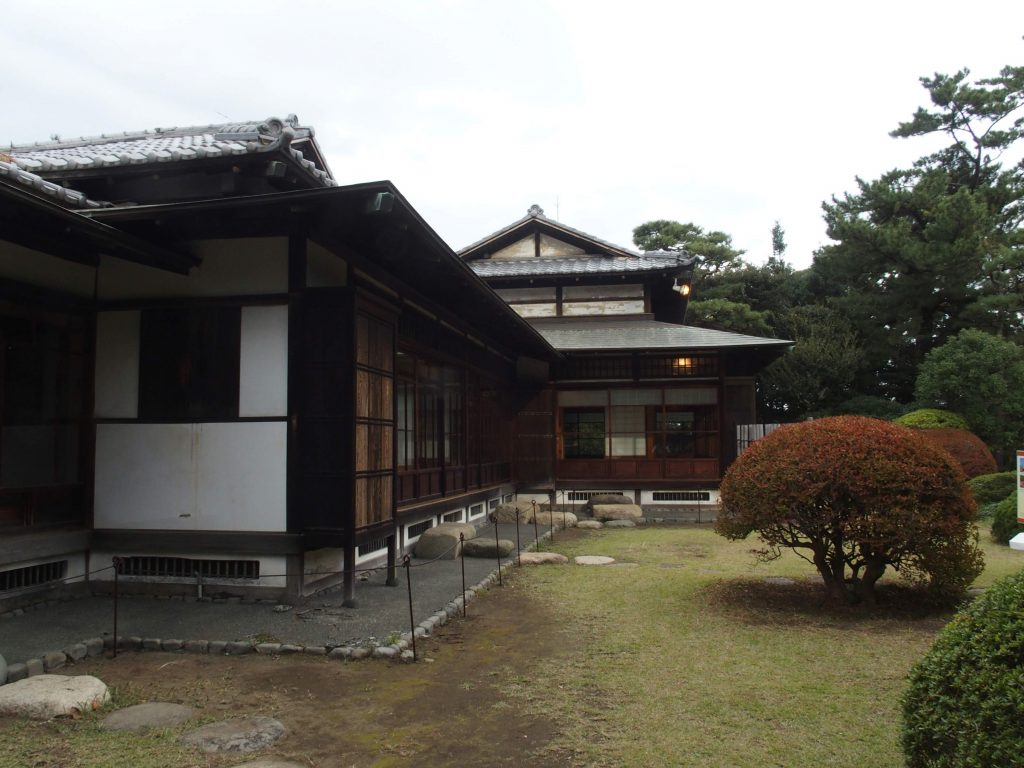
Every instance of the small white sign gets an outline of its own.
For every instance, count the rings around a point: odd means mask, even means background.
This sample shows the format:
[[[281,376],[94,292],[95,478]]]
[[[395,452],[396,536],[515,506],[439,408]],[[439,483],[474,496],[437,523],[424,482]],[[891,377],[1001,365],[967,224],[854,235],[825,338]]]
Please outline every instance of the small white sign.
[[[1017,451],[1016,473],[1017,485],[1017,516],[1018,522],[1024,524],[1024,451]]]

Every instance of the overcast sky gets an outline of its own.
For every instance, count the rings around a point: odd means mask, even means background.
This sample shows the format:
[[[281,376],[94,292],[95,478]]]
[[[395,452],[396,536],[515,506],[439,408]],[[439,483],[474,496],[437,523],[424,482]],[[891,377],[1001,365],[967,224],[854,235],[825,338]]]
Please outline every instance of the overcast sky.
[[[35,0],[4,5],[0,33],[0,145],[165,126],[255,120],[292,113],[313,127],[339,184],[391,179],[450,246],[460,248],[524,215],[530,203],[539,203],[550,217],[628,247],[633,226],[649,219],[670,218],[728,232],[755,263],[770,255],[770,228],[778,219],[786,230],[788,260],[803,267],[826,238],[820,208],[822,200],[854,189],[856,176],[871,178],[923,155],[928,147],[917,140],[893,140],[886,134],[927,100],[918,76],[970,67],[976,77],[995,75],[1003,65],[1024,63],[1024,2],[1007,0],[827,3],[763,2],[576,2],[571,0],[330,2],[141,2]]]

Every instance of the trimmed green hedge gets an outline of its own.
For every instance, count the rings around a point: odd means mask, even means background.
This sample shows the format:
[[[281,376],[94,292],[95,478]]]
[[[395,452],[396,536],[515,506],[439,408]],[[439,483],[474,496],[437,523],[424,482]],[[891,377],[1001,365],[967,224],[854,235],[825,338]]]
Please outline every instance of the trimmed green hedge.
[[[919,409],[908,413],[894,420],[898,424],[908,427],[922,429],[952,428],[970,430],[965,419],[957,414],[950,411],[935,409]]]
[[[1024,571],[999,582],[965,608],[942,630],[932,648],[910,672],[909,688],[903,698],[903,720],[902,739],[907,768],[992,768],[1024,765],[1024,687],[1020,665],[1024,655],[1024,575]]]
[[[1000,472],[990,474],[980,475],[969,480],[968,485],[977,504],[981,505],[1001,501],[1009,494],[1015,490],[1016,477],[1014,472]]]
[[[991,532],[993,539],[1002,544],[1007,545],[1010,539],[1018,533],[1024,531],[1024,527],[1017,522],[1017,500],[1016,491],[1014,491],[993,508]]]

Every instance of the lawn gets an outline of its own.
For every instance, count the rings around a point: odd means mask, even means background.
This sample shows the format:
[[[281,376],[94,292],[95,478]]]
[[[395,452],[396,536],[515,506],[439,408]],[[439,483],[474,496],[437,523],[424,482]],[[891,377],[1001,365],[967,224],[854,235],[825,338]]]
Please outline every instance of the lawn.
[[[755,564],[750,551],[755,542],[728,542],[701,526],[602,531],[556,543],[555,548],[566,555],[595,554],[615,557],[617,566],[538,569],[522,576],[530,595],[556,611],[576,635],[576,657],[540,665],[538,680],[510,674],[513,695],[562,724],[559,735],[547,748],[582,765],[603,766],[900,766],[899,699],[909,667],[926,651],[950,613],[915,607],[904,591],[889,587],[876,610],[838,609],[823,605],[821,587],[811,566],[790,553],[772,564]],[[1024,555],[993,544],[982,534],[987,566],[977,585],[983,586],[1024,566]]]
[[[395,768],[403,765],[562,768],[566,766],[787,766],[901,766],[898,701],[909,666],[923,654],[951,613],[917,607],[902,589],[886,589],[876,610],[834,609],[822,603],[822,590],[810,566],[791,554],[769,565],[755,565],[750,551],[755,542],[726,542],[705,526],[559,532],[554,547],[568,555],[601,553],[618,559],[613,566],[537,566],[516,571],[504,588],[491,589],[470,605],[468,618],[455,621],[420,644],[423,663],[340,662],[312,656],[215,656],[156,652],[87,659],[68,668],[69,674],[94,674],[116,689],[115,707],[145,700],[182,702],[197,708],[197,723],[143,735],[107,732],[98,726],[102,714],[41,724],[0,717],[0,768],[228,768],[246,760],[238,755],[201,755],[178,744],[179,734],[196,724],[241,714],[263,714],[281,719],[291,733],[277,745],[252,758],[289,760],[313,767]],[[1024,566],[1024,555],[992,543],[983,535],[987,566],[978,583],[983,586]]]

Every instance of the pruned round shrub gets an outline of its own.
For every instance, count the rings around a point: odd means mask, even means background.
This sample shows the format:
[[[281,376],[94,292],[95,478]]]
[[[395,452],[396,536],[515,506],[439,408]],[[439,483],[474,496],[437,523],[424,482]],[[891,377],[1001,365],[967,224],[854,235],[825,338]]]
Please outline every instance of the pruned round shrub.
[[[874,585],[890,565],[914,580],[928,583],[936,596],[947,597],[961,593],[983,568],[973,524],[977,508],[969,493],[963,471],[944,450],[926,441],[919,432],[879,420],[854,416],[839,416],[784,426],[753,444],[732,464],[721,484],[721,506],[715,530],[729,539],[742,539],[755,531],[766,546],[757,554],[761,560],[775,559],[785,547],[795,549],[815,565],[831,598],[846,602],[875,602]]]
[[[998,468],[995,459],[987,445],[977,436],[965,429],[953,428],[919,429],[921,436],[946,450],[959,464],[968,478],[993,473]]]
[[[1016,535],[1024,530],[1024,526],[1017,522],[1017,495],[1015,490],[995,506],[992,513],[991,535],[994,540],[1005,545]]]
[[[977,476],[970,479],[968,484],[974,499],[980,505],[1000,501],[1015,490],[1016,479],[1015,472],[999,472]]]
[[[968,430],[969,426],[965,419],[956,413],[941,409],[928,408],[915,410],[905,414],[894,420],[896,424],[918,429],[933,429],[950,428]]]
[[[986,768],[1024,765],[1024,686],[1021,679],[1021,661],[1024,657],[1024,575],[1023,571],[999,582],[961,611],[941,632],[929,652],[911,669],[908,689],[903,698],[902,739],[907,768]]]

